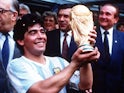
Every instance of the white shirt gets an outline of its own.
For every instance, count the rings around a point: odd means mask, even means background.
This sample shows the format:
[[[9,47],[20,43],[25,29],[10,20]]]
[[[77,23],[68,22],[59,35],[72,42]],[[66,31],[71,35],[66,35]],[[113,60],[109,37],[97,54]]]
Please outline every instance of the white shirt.
[[[15,41],[13,39],[13,31],[11,31],[7,34],[10,34],[8,35],[9,47],[10,49],[9,54],[10,52],[9,56],[9,60],[8,63],[11,59],[12,60],[14,52],[15,45]],[[5,39],[5,34],[4,36],[1,32],[0,35],[0,49],[2,50]]]
[[[113,36],[113,27],[107,30],[109,33],[110,34],[107,34],[109,46],[109,51],[110,55],[112,52],[112,48]],[[105,31],[101,26],[100,29],[102,36],[102,40],[104,43],[104,31]]]
[[[65,33],[61,31],[60,32],[60,44],[61,48],[59,49],[61,49],[61,53],[62,53],[62,49],[63,43],[65,36],[64,35]],[[66,38],[68,46],[69,48],[70,44],[72,35],[72,31],[71,30],[66,33],[68,34]]]

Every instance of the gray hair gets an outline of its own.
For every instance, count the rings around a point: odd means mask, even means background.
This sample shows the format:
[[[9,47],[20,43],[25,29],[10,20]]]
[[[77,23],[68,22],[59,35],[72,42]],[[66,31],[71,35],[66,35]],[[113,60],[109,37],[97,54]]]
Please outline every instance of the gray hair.
[[[57,15],[56,12],[49,11],[45,11],[42,15],[43,20],[46,18],[44,17],[50,16],[54,18],[56,25],[58,23],[57,19]]]
[[[19,5],[19,9],[21,9],[28,10],[26,11],[30,14],[31,13],[30,9],[26,4],[20,3]]]
[[[19,14],[19,4],[18,0],[11,0],[11,9],[14,13],[16,10]]]

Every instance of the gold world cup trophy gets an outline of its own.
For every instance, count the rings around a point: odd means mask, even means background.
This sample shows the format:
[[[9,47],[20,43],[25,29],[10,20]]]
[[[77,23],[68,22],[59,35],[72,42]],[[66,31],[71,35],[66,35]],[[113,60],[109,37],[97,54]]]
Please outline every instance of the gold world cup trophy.
[[[73,7],[72,6],[71,15],[71,21],[70,23],[71,27],[74,37],[74,39],[76,43],[79,47],[82,46],[83,46],[83,52],[89,52],[94,50],[93,46],[92,46],[88,40],[89,36],[88,35],[91,30],[93,30],[94,23],[93,20],[93,15],[92,13],[86,6],[82,5],[77,5]]]

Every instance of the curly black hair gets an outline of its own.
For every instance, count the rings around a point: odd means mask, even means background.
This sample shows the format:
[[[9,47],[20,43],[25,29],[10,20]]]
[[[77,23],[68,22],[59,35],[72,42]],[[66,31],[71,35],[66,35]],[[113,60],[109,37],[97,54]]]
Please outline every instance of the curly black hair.
[[[39,24],[42,26],[43,26],[42,23],[43,23],[41,19],[41,17],[40,17],[36,14],[27,14],[22,17],[23,18],[18,19],[16,25],[14,27],[14,33],[13,37],[16,42],[18,48],[19,48],[22,53],[24,53],[23,48],[23,47],[18,44],[17,41],[18,40],[23,40],[24,39],[24,35],[25,33],[28,29],[28,27],[32,26],[38,23]]]

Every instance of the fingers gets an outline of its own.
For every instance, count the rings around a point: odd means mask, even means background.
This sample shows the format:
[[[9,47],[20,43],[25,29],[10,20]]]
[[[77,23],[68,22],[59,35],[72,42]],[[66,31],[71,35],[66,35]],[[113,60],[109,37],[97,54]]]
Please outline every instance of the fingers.
[[[99,59],[100,55],[100,54],[97,47],[95,47],[93,51],[89,52],[83,52],[83,47],[79,47],[72,57],[72,60],[76,62],[76,64],[80,64],[78,65],[82,64],[86,64],[90,62],[92,62]]]
[[[87,35],[89,35],[89,39],[87,40],[89,40],[91,45],[92,45],[93,47],[96,42],[96,40],[95,40],[97,36],[97,32],[95,30],[91,30],[93,31],[89,31],[91,32]]]
[[[83,57],[85,61],[87,61],[98,60],[100,56],[100,52],[99,52],[97,47],[96,46],[92,52],[89,52],[82,54],[82,59]]]
[[[96,26],[95,27],[94,25],[93,30],[96,30]]]
[[[97,36],[97,32],[95,30],[91,30],[93,31],[89,31],[91,32],[88,34],[90,37],[95,39]]]
[[[95,47],[95,52],[93,57],[91,57],[91,60],[98,60],[100,56],[100,52],[99,52],[97,47]]]
[[[97,41],[93,38],[89,38],[90,44],[92,46],[94,46],[96,42]]]

